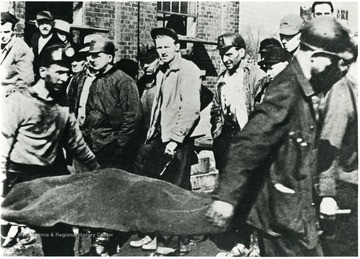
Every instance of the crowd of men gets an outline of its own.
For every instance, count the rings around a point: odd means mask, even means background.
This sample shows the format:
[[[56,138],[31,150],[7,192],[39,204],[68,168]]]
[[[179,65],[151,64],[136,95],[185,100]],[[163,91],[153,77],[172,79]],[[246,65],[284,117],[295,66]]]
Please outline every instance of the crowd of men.
[[[227,244],[223,256],[241,256],[244,250],[236,249],[240,244],[249,247],[251,237],[256,229],[261,256],[274,256],[357,255],[357,40],[332,15],[334,9],[331,2],[315,2],[312,7],[314,18],[306,23],[298,16],[290,14],[281,19],[279,34],[280,41],[274,38],[264,39],[260,44],[259,52],[261,59],[256,67],[246,61],[246,43],[239,33],[228,32],[218,36],[217,48],[225,69],[220,75],[214,93],[211,110],[211,130],[216,167],[219,171],[220,184],[213,194],[214,200],[206,214],[208,221],[224,230],[223,238],[212,237]],[[112,40],[97,34],[88,35],[81,46],[73,46],[68,22],[58,20],[48,11],[40,11],[35,18],[39,33],[33,36],[30,47],[15,35],[16,16],[8,12],[1,12],[1,102],[3,117],[1,126],[3,197],[7,195],[16,184],[44,177],[70,174],[67,165],[74,167],[76,174],[102,168],[119,168],[132,173],[166,181],[191,191],[190,170],[195,158],[193,133],[198,123],[203,106],[200,68],[181,56],[178,34],[171,28],[156,28],[151,30],[152,44],[142,44],[137,57],[144,75],[137,81],[118,67],[114,61],[116,48]],[[44,255],[74,255],[74,236],[51,238],[51,233],[72,233],[71,227],[59,224],[53,227],[35,229],[41,236]],[[112,255],[130,238],[128,233],[97,229],[89,255]],[[139,233],[140,239],[129,244],[147,250],[156,250],[158,236],[147,233]],[[2,227],[2,236],[10,235],[8,224]]]

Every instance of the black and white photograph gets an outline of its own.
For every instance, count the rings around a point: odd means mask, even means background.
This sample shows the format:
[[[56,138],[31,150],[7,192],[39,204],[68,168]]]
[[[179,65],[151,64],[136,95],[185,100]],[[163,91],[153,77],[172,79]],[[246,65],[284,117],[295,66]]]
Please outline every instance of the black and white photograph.
[[[1,222],[1,256],[129,256],[146,257],[169,256],[198,257],[358,257],[358,1],[119,1],[1,1],[0,108]]]

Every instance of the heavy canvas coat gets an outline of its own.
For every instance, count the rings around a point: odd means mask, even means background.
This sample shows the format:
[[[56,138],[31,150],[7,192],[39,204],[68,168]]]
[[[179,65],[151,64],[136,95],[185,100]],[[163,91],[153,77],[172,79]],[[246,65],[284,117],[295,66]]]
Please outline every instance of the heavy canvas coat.
[[[294,236],[308,249],[314,248],[318,243],[317,220],[313,197],[314,181],[316,169],[316,160],[317,146],[315,141],[317,128],[314,109],[311,98],[315,93],[303,74],[296,58],[283,72],[279,74],[269,86],[264,102],[255,109],[243,131],[237,133],[232,140],[227,163],[221,176],[219,189],[214,198],[236,205],[247,206],[251,209],[248,218],[248,223],[266,233],[275,237],[281,235]],[[247,189],[249,185],[258,187],[259,193],[253,197],[254,205],[244,203],[244,197],[249,202]]]
[[[107,145],[113,142],[117,142],[118,146],[122,148],[129,144],[130,139],[134,136],[137,127],[141,117],[141,107],[140,100],[136,84],[128,75],[114,67],[105,73],[99,76],[94,80],[90,89],[88,100],[86,106],[86,118],[83,127],[84,134],[94,152],[98,152]]]

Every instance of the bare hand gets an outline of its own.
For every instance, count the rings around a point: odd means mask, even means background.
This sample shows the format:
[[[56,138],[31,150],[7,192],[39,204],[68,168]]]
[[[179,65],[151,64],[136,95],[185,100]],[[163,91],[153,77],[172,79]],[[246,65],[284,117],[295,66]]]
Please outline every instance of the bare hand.
[[[166,146],[164,153],[170,156],[174,156],[175,154],[175,150],[178,144],[176,142],[172,141],[170,141]]]
[[[226,202],[215,200],[210,206],[206,214],[207,219],[212,223],[212,225],[223,228],[226,228],[230,222],[233,216],[234,212],[234,206]]]
[[[328,217],[335,217],[336,213],[336,211],[338,208],[337,202],[331,197],[327,197],[323,198],[320,204],[320,216],[321,218]]]

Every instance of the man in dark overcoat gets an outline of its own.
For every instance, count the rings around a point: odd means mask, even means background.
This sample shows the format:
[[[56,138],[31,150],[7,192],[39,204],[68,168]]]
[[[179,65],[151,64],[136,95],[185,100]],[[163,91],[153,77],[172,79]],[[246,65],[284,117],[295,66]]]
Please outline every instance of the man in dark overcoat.
[[[214,200],[207,213],[208,218],[215,226],[226,227],[234,213],[234,209],[240,205],[249,207],[248,224],[258,229],[258,237],[261,256],[318,256],[322,254],[318,233],[319,229],[315,197],[317,150],[317,110],[313,105],[313,96],[328,89],[345,74],[341,65],[344,60],[351,61],[354,51],[350,39],[348,31],[332,18],[328,17],[319,17],[309,22],[302,30],[300,49],[295,58],[269,85],[265,99],[255,110],[245,128],[234,136],[230,148],[228,159],[220,178],[220,185],[214,196]],[[257,195],[248,191],[249,186],[259,189]],[[254,204],[242,204],[245,199]],[[247,195],[252,193],[252,201]]]

